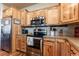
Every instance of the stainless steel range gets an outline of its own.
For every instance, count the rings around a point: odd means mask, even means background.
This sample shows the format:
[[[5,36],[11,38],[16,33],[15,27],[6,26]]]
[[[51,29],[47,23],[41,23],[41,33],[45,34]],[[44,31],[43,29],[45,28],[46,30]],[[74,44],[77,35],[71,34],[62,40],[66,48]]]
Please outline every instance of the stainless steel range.
[[[34,31],[33,35],[28,35],[27,38],[27,50],[28,54],[27,52],[28,55],[38,56],[42,55],[42,50],[43,40],[43,36],[47,34],[45,29],[44,28],[36,27],[34,30]]]

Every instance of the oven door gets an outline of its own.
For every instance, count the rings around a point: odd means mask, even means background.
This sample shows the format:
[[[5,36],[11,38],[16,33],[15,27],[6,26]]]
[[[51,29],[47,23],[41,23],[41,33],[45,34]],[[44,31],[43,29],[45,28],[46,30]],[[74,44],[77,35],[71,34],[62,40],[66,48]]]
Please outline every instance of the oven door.
[[[41,49],[42,47],[42,38],[36,38],[28,37],[27,40],[27,46],[35,49]]]
[[[41,49],[41,40],[43,39],[34,38],[34,48],[39,49]]]
[[[30,56],[38,56],[42,55],[42,38],[38,38],[34,37],[33,40],[33,45],[27,45],[27,55]],[[27,43],[28,43],[28,42],[27,41]]]

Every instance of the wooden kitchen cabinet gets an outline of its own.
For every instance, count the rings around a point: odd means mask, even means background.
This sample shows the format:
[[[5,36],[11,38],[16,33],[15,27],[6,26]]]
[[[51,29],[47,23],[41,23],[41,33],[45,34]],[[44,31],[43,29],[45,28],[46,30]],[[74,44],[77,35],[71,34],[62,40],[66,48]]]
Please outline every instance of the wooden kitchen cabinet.
[[[31,13],[30,11],[30,15],[31,19],[36,17],[37,15],[36,16],[36,11],[32,11]]]
[[[44,16],[46,20],[46,15],[47,11],[45,10],[36,10],[38,11],[34,11],[27,13],[27,25],[30,25],[31,23],[32,18],[39,16]]]
[[[36,16],[42,16],[46,17],[46,9],[42,9],[44,10],[39,10],[35,11],[36,13],[35,12]]]
[[[70,55],[71,46],[69,42],[67,40],[65,43],[65,48],[66,46],[65,50],[66,48],[65,52],[66,50],[66,56],[70,56],[71,54]]]
[[[49,38],[45,38],[43,48],[43,55],[46,56],[70,56],[70,46],[68,42],[65,41],[67,40],[61,39],[57,39]],[[48,41],[47,42],[47,40],[48,40]]]
[[[73,23],[79,21],[78,18],[78,3],[61,3],[60,6],[61,4],[60,10],[61,8],[61,17],[60,22],[63,23]]]
[[[57,55],[60,56],[65,56],[69,53],[68,52],[69,47],[67,46],[66,45],[66,40],[62,39],[58,39],[57,42],[57,52],[58,50]],[[67,49],[67,47],[68,47],[68,48]]]
[[[9,8],[3,11],[3,17],[7,17],[12,15],[12,8]]]
[[[46,23],[49,25],[53,25],[53,24],[57,25],[59,23],[59,19],[60,13],[59,14],[60,10],[59,7],[61,6],[54,6],[56,7],[52,7],[47,10],[47,14],[46,18],[47,16]]]
[[[57,46],[56,50],[57,48],[56,52],[57,52],[56,56],[66,56],[67,52],[67,51],[66,47],[67,49],[66,44],[66,40],[62,39],[57,39],[56,48]]]
[[[56,42],[52,42],[44,41],[43,54],[45,56],[55,56],[55,52],[56,54],[55,49],[55,44],[54,43]]]
[[[32,13],[30,12],[28,13],[27,14],[27,26],[29,26],[31,24],[32,16],[31,17]]]
[[[77,48],[73,45],[74,44],[69,41],[63,38],[64,39],[58,39],[60,38],[54,39],[56,38],[51,38],[47,37],[49,38],[44,38],[43,49],[43,55],[46,56],[79,56],[79,50],[76,50],[79,48]]]
[[[26,42],[26,36],[19,35],[21,36],[17,36],[16,39],[16,50],[24,52],[26,52],[26,47],[27,49]]]
[[[21,26],[26,26],[27,24],[27,11],[23,10],[21,10]]]
[[[27,49],[26,42],[26,36],[22,36],[21,39],[22,37],[21,42],[21,50],[22,52],[26,52],[26,47]]]
[[[20,50],[21,48],[21,44],[20,46],[21,41],[21,37],[19,36],[17,36],[16,39],[16,50]]]
[[[20,11],[17,9],[13,7],[11,7],[3,11],[3,17],[8,17],[12,16],[13,19],[20,19]]]
[[[17,12],[15,13],[16,14],[16,19],[20,20],[21,21],[21,11],[20,10],[17,10]],[[17,14],[16,13],[17,13]]]
[[[79,51],[78,50],[73,47],[75,46],[71,46],[71,48],[70,55],[73,56],[79,56]]]
[[[18,10],[14,8],[12,8],[12,15],[11,15],[13,19],[18,19]]]

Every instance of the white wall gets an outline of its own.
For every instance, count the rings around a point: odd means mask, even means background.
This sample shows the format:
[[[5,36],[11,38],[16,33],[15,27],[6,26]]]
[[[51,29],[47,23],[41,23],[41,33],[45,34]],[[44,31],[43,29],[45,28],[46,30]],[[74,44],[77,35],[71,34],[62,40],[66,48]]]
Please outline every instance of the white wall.
[[[4,5],[0,4],[0,49],[1,47],[1,24],[2,14],[3,6]]]

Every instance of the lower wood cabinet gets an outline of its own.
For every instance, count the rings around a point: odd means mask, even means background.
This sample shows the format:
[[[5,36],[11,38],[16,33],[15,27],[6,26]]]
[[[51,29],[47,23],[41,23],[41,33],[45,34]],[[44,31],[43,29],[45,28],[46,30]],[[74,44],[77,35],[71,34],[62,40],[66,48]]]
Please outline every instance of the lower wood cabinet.
[[[21,51],[26,52],[26,36],[22,36],[21,41]]]
[[[76,47],[72,45],[68,40],[62,39],[58,39],[48,38],[44,38],[43,51],[43,55],[46,56],[79,56],[79,51],[75,48]]]
[[[57,49],[58,53],[57,52],[58,56],[66,56],[68,53],[68,49],[66,44],[66,40],[62,39],[56,42],[59,42],[56,44],[60,46],[58,47],[57,45]]]
[[[16,50],[24,52],[26,52],[26,36],[17,36],[16,39]]]
[[[73,56],[79,56],[79,51],[77,50],[72,46],[71,45],[70,55]]]
[[[20,44],[21,39],[20,36],[16,36],[16,50],[20,50],[21,47]]]
[[[55,54],[55,47],[54,43],[56,42],[51,42],[45,41],[44,44],[43,51],[43,55],[46,56],[54,56]]]
[[[67,40],[65,43],[65,48],[66,46],[65,50],[66,52],[66,56],[70,56],[71,54],[70,55],[71,46],[69,42]]]
[[[43,49],[43,55],[46,56],[65,56],[66,53],[65,48],[66,48],[65,45],[65,40],[61,39],[48,39],[53,41],[49,41],[45,40],[44,42]]]

